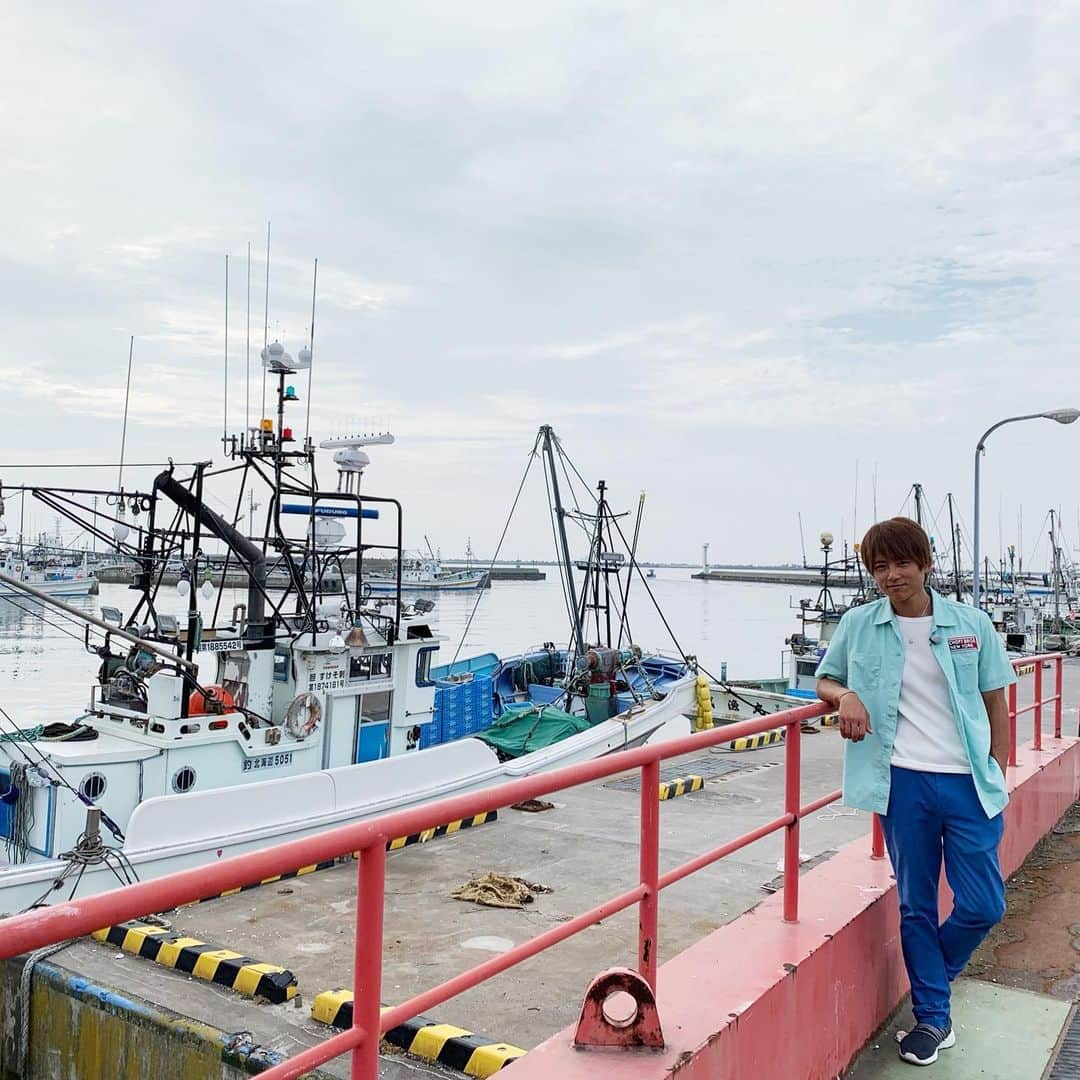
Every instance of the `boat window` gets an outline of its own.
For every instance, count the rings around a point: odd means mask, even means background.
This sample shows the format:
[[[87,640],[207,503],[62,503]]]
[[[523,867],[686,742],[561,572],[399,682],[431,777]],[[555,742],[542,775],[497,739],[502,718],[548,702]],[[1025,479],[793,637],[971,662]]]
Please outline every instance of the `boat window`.
[[[232,696],[235,705],[242,708],[247,706],[250,659],[246,652],[219,654],[217,683],[226,689]]]
[[[87,799],[92,802],[100,798],[104,793],[107,785],[106,778],[100,773],[91,773],[84,777],[79,786],[80,793]]]
[[[273,676],[274,681],[287,682],[289,677],[290,655],[287,651],[275,651]]]
[[[371,693],[366,693],[358,699],[358,708],[361,722],[386,722],[390,719],[392,695],[392,691],[379,691]]]
[[[430,676],[433,655],[438,651],[437,648],[426,648],[420,650],[417,657],[416,684],[418,687],[433,686],[433,681]]]
[[[381,653],[364,653],[358,656],[350,656],[349,680],[361,680],[377,678],[389,678],[391,674],[391,656],[389,652]]]
[[[175,792],[180,793],[185,793],[193,788],[196,780],[196,772],[191,766],[183,766],[175,772],[172,778],[172,787]]]

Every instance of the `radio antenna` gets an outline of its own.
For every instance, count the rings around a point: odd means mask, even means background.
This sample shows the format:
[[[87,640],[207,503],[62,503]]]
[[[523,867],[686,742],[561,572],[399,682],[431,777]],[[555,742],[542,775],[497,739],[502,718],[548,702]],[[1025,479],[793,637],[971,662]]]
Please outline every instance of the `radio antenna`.
[[[264,356],[262,386],[262,400],[260,416],[260,423],[266,412],[266,380],[267,370],[265,362],[265,351],[268,346],[268,323],[269,289],[270,249],[271,241],[271,224],[268,220],[267,227],[267,234],[265,280],[264,323]]]
[[[225,303],[224,326],[224,391],[223,414],[223,443],[228,439],[228,396],[229,380],[228,357],[228,325],[229,303],[229,255],[225,254]]]
[[[309,361],[305,428],[305,445],[309,438],[312,383],[313,350],[315,323],[315,314],[318,261],[315,257],[314,262],[311,319],[309,342],[308,346],[310,355]]]

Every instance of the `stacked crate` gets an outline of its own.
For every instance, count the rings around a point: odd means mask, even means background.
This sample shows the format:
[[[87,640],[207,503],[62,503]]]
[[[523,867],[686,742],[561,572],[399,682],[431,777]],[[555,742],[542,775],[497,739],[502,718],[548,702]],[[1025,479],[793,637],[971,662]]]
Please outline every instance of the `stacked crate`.
[[[434,724],[437,734],[433,734],[427,745],[451,741],[472,735],[487,728],[492,723],[492,678],[485,676],[478,676],[469,681],[440,686],[435,689],[434,712]]]

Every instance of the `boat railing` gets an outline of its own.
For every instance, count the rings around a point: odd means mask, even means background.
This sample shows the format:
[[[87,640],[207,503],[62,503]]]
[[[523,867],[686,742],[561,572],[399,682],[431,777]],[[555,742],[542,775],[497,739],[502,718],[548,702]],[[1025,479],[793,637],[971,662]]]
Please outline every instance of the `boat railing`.
[[[264,1072],[267,1080],[294,1078],[348,1052],[353,1080],[377,1080],[379,1035],[635,904],[639,909],[636,973],[655,991],[657,981],[659,896],[663,889],[773,833],[784,832],[782,919],[795,923],[799,916],[799,832],[801,819],[841,799],[839,788],[805,803],[801,794],[801,725],[830,711],[829,705],[820,702],[625,751],[479,791],[388,814],[195,869],[186,870],[98,895],[24,913],[0,923],[0,960],[151,913],[161,911],[354,852],[359,863],[354,948],[354,1002],[352,1027]],[[397,1005],[381,1010],[383,950],[372,945],[383,941],[387,845],[395,837],[417,833],[444,823],[610,777],[634,768],[640,769],[639,879],[633,887],[515,947]],[[660,764],[665,760],[780,727],[785,728],[785,807],[779,816],[662,873],[659,868]],[[1015,686],[1008,693],[1010,724],[1010,765],[1016,762],[1016,720],[1032,711],[1035,749],[1041,747],[1044,708],[1052,706],[1054,738],[1060,738],[1062,726],[1062,654],[1047,654],[1013,661],[1014,668],[1035,674],[1034,703],[1018,710]],[[883,836],[875,814],[868,858],[884,858]],[[1042,698],[1044,665],[1055,665],[1054,695]]]

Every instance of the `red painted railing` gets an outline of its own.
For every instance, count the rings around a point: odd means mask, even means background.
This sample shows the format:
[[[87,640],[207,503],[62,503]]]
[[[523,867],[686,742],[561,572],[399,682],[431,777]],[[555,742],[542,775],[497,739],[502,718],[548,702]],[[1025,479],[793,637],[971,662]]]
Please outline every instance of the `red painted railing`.
[[[293,1078],[344,1053],[352,1054],[351,1077],[376,1080],[380,1034],[632,905],[639,905],[638,972],[656,989],[659,892],[666,887],[769,834],[785,829],[783,872],[783,919],[797,921],[799,820],[841,798],[839,789],[805,804],[801,802],[801,724],[829,712],[828,706],[817,703],[612,755],[472,793],[389,814],[260,851],[90,897],[28,912],[0,923],[0,960],[152,912],[157,912],[308,865],[356,852],[358,860],[358,895],[355,942],[353,1027],[262,1074],[270,1080]],[[615,775],[632,768],[641,768],[641,834],[638,884],[627,891],[395,1007],[381,1011],[382,943],[387,841],[441,824]],[[780,727],[785,727],[785,809],[780,816],[663,874],[659,872],[659,783],[660,761]],[[1062,701],[1062,656],[1049,655],[1014,661],[1014,667],[1035,664],[1035,701],[1017,711],[1015,686],[1009,689],[1010,764],[1016,764],[1016,717],[1034,710],[1034,747],[1042,748],[1042,706],[1054,704],[1054,737],[1061,737]],[[1041,698],[1043,664],[1056,663],[1055,695]],[[885,854],[880,827],[874,816],[872,856]]]

